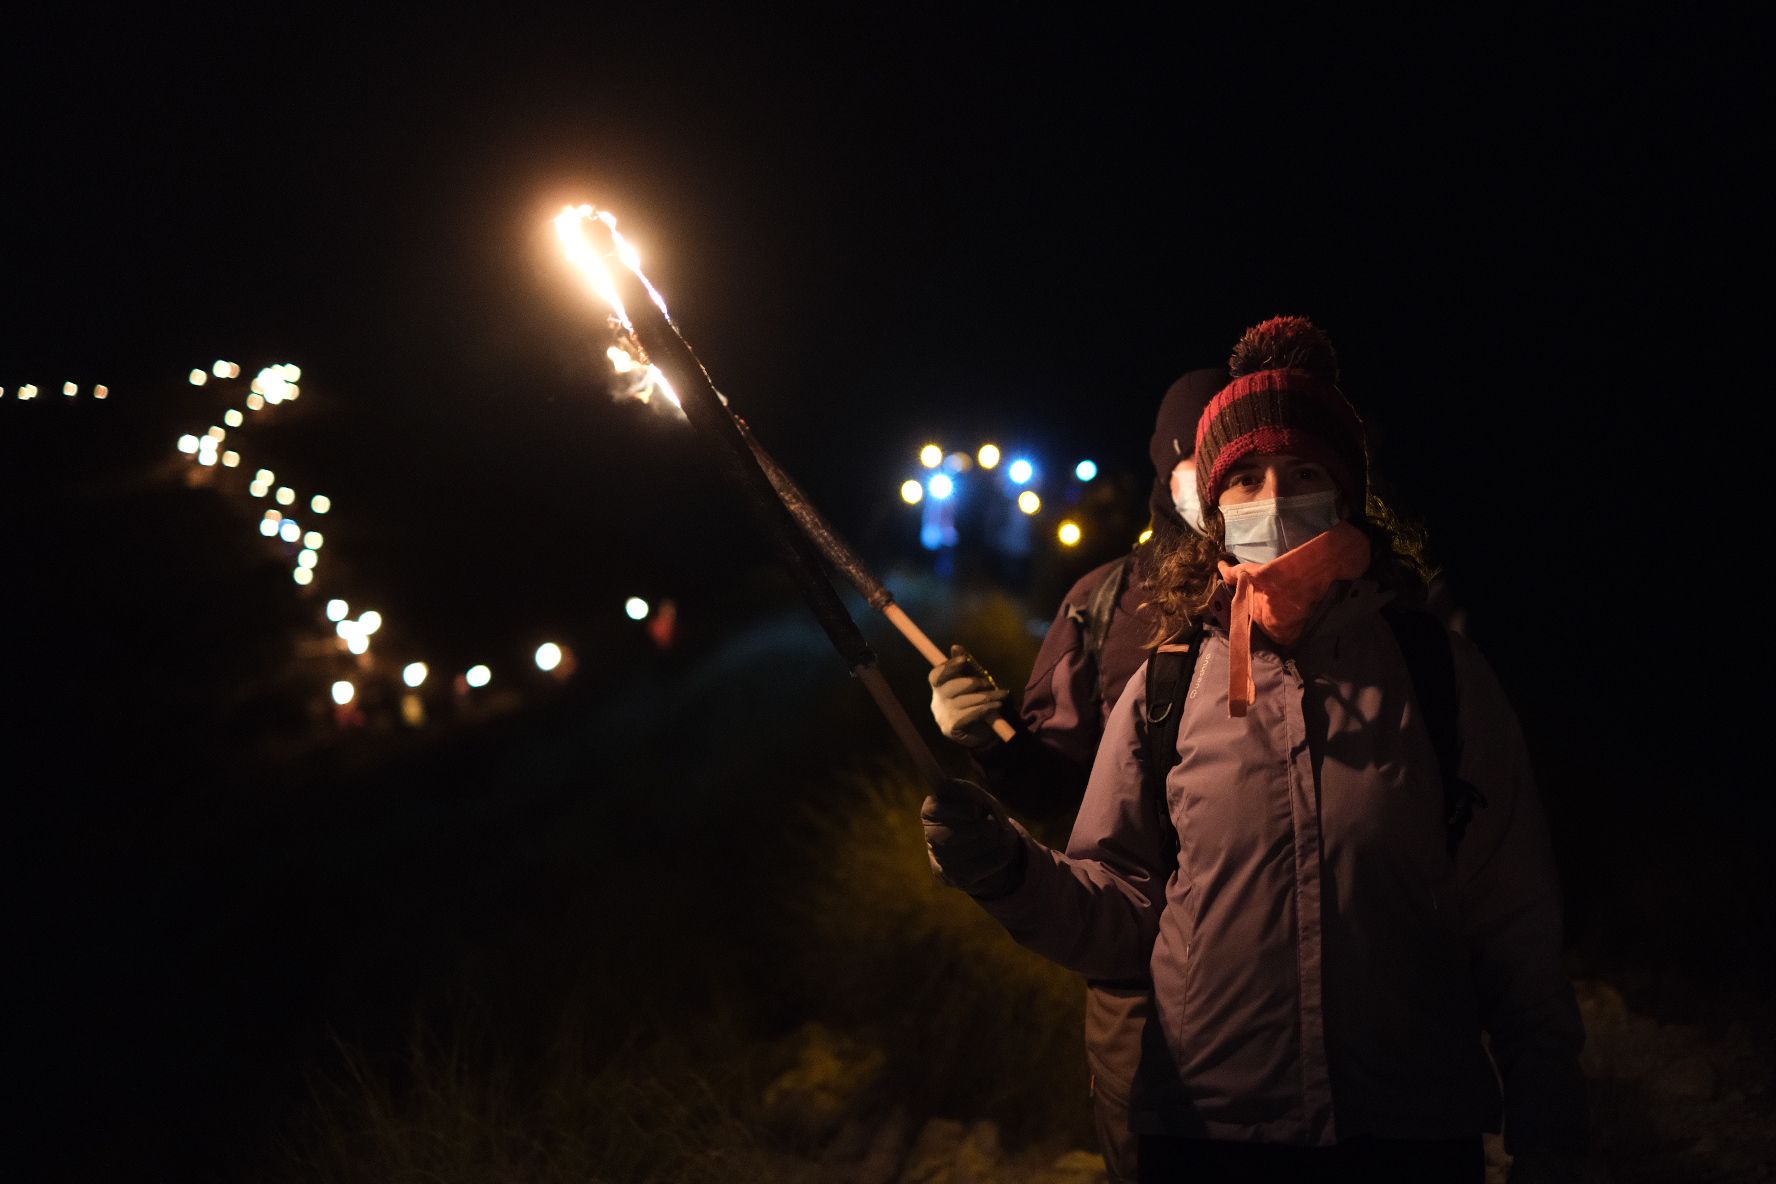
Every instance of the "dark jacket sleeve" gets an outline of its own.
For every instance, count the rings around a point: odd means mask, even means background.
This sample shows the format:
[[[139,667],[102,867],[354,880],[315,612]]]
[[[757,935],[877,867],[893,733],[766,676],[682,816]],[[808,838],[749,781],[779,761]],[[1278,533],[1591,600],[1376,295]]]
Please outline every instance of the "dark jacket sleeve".
[[[1537,793],[1519,723],[1490,668],[1471,645],[1458,637],[1454,644],[1461,703],[1462,777],[1484,794],[1488,804],[1478,809],[1457,851],[1456,871],[1462,918],[1483,1023],[1504,1088],[1506,1149],[1517,1155],[1527,1150],[1582,1154],[1586,1144],[1586,1109],[1579,1053],[1585,1036],[1572,985],[1562,969],[1562,905],[1548,828]]]

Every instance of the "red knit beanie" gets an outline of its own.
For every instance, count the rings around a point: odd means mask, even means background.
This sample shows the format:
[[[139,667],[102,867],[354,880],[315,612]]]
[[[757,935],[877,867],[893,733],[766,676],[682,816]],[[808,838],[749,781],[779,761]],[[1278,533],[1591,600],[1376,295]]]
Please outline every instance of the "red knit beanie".
[[[1224,478],[1239,461],[1252,454],[1277,453],[1293,455],[1324,466],[1342,496],[1349,517],[1363,516],[1367,486],[1367,455],[1363,424],[1337,386],[1337,361],[1328,338],[1305,317],[1277,317],[1246,331],[1230,359],[1229,370],[1235,377],[1206,406],[1196,429],[1197,486],[1205,512],[1217,506]]]

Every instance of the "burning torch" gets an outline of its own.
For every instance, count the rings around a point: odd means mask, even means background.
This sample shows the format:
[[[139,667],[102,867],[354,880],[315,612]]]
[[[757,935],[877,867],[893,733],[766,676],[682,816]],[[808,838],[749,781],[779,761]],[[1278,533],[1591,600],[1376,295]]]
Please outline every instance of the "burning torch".
[[[613,347],[608,354],[621,373],[646,365],[639,387],[645,396],[657,388],[681,408],[706,440],[717,446],[728,474],[746,488],[810,606],[833,643],[875,699],[922,769],[932,758],[874,667],[875,659],[812,556],[810,541],[873,608],[882,613],[934,668],[948,657],[895,602],[892,594],[759,443],[715,387],[669,317],[663,299],[641,271],[637,254],[616,230],[614,216],[589,206],[569,207],[555,221],[570,260],[586,274],[596,294],[612,309],[612,317],[629,348]],[[604,260],[615,257],[651,299],[639,304],[643,325],[631,320],[616,279]],[[689,398],[681,398],[650,358],[666,358],[674,372],[688,377]],[[1003,741],[1016,734],[1005,718],[995,716],[992,728]]]

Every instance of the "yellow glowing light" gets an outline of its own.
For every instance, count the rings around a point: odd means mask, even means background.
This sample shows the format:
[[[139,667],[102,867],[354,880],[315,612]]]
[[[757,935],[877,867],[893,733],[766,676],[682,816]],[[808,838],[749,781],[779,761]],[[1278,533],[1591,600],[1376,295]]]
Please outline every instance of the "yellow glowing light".
[[[1001,451],[995,444],[987,443],[981,446],[977,452],[977,461],[983,469],[991,470],[999,465],[1001,458]]]
[[[331,509],[331,499],[324,495],[315,495],[311,500],[311,508],[314,513],[319,514],[325,514]]]
[[[1057,531],[1057,537],[1062,544],[1069,547],[1077,545],[1082,537],[1082,531],[1078,524],[1070,520],[1061,522]]]
[[[244,417],[238,409],[231,408],[225,413],[224,422],[228,427],[235,428],[241,427],[244,421]]]
[[[208,380],[209,376],[207,372],[201,369],[195,368],[189,373],[189,381],[191,385],[198,386],[204,385]]]
[[[625,603],[625,612],[630,619],[639,621],[645,619],[651,610],[647,601],[639,597],[631,597]]]
[[[239,466],[240,462],[240,457],[237,451],[228,450],[222,453],[221,459],[222,463],[225,467],[234,468]]]
[[[301,586],[306,586],[312,583],[314,574],[311,568],[299,566],[292,573],[292,577],[295,583]]]
[[[464,676],[465,680],[470,687],[478,688],[486,686],[490,682],[491,676],[490,668],[483,664],[477,664],[466,671]]]
[[[99,400],[107,399],[109,394],[108,387],[104,385],[96,385],[93,391],[93,398]]]
[[[324,540],[322,534],[317,531],[309,531],[304,535],[303,542],[306,548],[317,551],[322,547]]]
[[[638,368],[639,364],[626,350],[619,346],[613,345],[606,349],[606,356],[610,361],[614,371],[618,374],[628,374]]]
[[[73,397],[78,394],[78,385],[70,381],[64,383],[62,391],[65,396]]]
[[[292,505],[295,500],[295,494],[293,488],[286,486],[282,486],[277,489],[275,495],[275,500],[281,505]]]
[[[900,494],[903,500],[910,505],[915,505],[922,501],[924,494],[924,489],[922,483],[916,480],[906,480],[900,488]]]
[[[305,548],[298,553],[297,560],[299,567],[306,570],[312,570],[318,564],[318,555],[313,550]]]
[[[410,688],[418,688],[425,682],[429,671],[427,664],[423,662],[411,662],[404,667],[402,675],[404,684]]]
[[[1028,515],[1035,515],[1041,509],[1041,500],[1038,494],[1032,490],[1024,490],[1018,495],[1017,504],[1020,510]]]
[[[199,448],[199,440],[195,435],[187,434],[181,436],[177,443],[178,450],[182,453],[189,454],[195,454]],[[25,397],[21,391],[21,398]]]
[[[1140,534],[1137,540],[1139,544],[1144,544],[1151,540],[1153,533],[1152,528],[1145,528]]]
[[[249,394],[245,401],[246,405],[249,410],[258,411],[263,409],[265,405],[265,399],[259,394],[255,392]]]
[[[366,635],[373,634],[378,631],[383,623],[382,615],[373,609],[360,614],[358,618],[358,624],[363,630]]]
[[[349,614],[349,606],[346,600],[335,598],[328,601],[326,608],[326,615],[329,620],[335,622],[343,622]]]
[[[333,683],[331,689],[333,701],[340,706],[348,705],[354,699],[356,692],[352,683],[346,680],[340,680]]]
[[[301,530],[297,523],[293,520],[284,520],[279,527],[279,535],[285,542],[295,542],[300,538]]]
[[[923,446],[919,454],[920,463],[927,468],[936,468],[942,463],[944,454],[940,446],[934,443]]]
[[[561,646],[552,642],[547,642],[538,647],[535,654],[535,662],[539,669],[545,672],[553,671],[559,666],[562,658]]]
[[[38,391],[37,385],[28,383],[20,387],[18,391],[18,398],[22,401],[36,398]]]

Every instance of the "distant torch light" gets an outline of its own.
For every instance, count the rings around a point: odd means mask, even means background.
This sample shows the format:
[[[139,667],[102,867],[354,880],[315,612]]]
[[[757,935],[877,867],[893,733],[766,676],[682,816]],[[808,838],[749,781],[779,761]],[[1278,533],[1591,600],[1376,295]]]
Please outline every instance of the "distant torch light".
[[[281,486],[276,490],[275,499],[279,504],[287,506],[293,504],[296,496],[294,491],[291,487],[285,486]]]
[[[354,685],[348,680],[340,680],[333,683],[331,689],[333,701],[340,706],[345,706],[351,703],[355,696],[356,692]]]
[[[1017,485],[1025,485],[1033,478],[1034,472],[1033,464],[1029,460],[1020,458],[1015,460],[1008,466],[1007,475],[1012,482]]]
[[[223,360],[217,360],[212,364],[211,373],[217,378],[227,378],[232,376],[231,371],[231,363]]]
[[[312,571],[318,563],[318,554],[310,549],[305,548],[298,553],[297,562],[300,568]]]
[[[545,672],[553,671],[560,665],[562,658],[562,651],[559,645],[552,642],[547,642],[538,647],[535,654],[535,661],[538,668]]]
[[[355,655],[362,655],[368,652],[370,643],[369,638],[360,632],[355,632],[346,639],[348,650]]]
[[[275,481],[275,474],[270,470],[262,468],[256,471],[254,478],[254,482],[269,485]]]
[[[943,450],[936,443],[924,445],[919,454],[920,463],[927,468],[937,468],[942,462],[944,458]]]
[[[324,540],[323,535],[317,531],[309,531],[304,534],[303,540],[304,546],[309,549],[317,551],[322,547]]]
[[[1068,519],[1060,524],[1057,531],[1057,537],[1062,544],[1069,547],[1076,546],[1082,538],[1082,531],[1078,524]]]
[[[987,443],[981,446],[977,453],[977,461],[982,468],[988,470],[996,468],[1000,462],[1002,457],[1001,451],[995,444]]]
[[[237,451],[230,450],[222,452],[221,462],[225,467],[234,468],[238,467],[240,463],[240,457]]]
[[[943,467],[946,472],[957,474],[968,471],[973,466],[973,459],[965,453],[956,452],[948,455],[944,460]]]
[[[1145,528],[1140,534],[1137,540],[1139,544],[1144,544],[1151,540],[1153,536],[1153,532],[1151,528]]]
[[[1092,461],[1088,459],[1079,461],[1075,469],[1075,476],[1082,482],[1091,482],[1098,474],[1098,466]]]
[[[941,473],[936,473],[928,480],[927,487],[931,497],[937,500],[945,500],[954,493],[954,483],[948,475]]]
[[[359,614],[358,623],[366,635],[373,634],[379,630],[383,623],[383,616],[376,610],[369,610]]]
[[[247,396],[245,403],[249,410],[256,411],[262,410],[265,405],[265,400],[259,393],[253,392]]]
[[[1022,512],[1028,515],[1033,515],[1039,512],[1041,508],[1041,499],[1034,490],[1025,490],[1020,493],[1017,500],[1017,505]]]
[[[281,367],[281,372],[286,379],[291,382],[297,382],[302,377],[302,371],[300,367],[293,363],[284,363]]]
[[[349,614],[349,605],[345,600],[336,598],[328,601],[325,612],[328,620],[336,623],[344,621]]]
[[[314,513],[319,514],[326,514],[331,508],[331,499],[324,495],[315,495],[311,500],[311,508]]]
[[[108,398],[109,391],[107,385],[96,385],[92,393],[94,399],[103,400]]]
[[[645,619],[651,610],[647,601],[639,597],[631,597],[625,603],[625,613],[630,619],[638,621]]]
[[[274,523],[282,522],[283,516],[278,510],[272,509],[267,509],[262,516],[264,521],[268,521]]]
[[[267,518],[262,520],[260,524],[260,533],[267,538],[276,537],[279,532],[279,523],[275,520]]]
[[[252,497],[261,498],[268,496],[270,492],[270,486],[261,483],[255,482],[250,484],[248,492]]]
[[[199,448],[199,440],[195,435],[187,434],[179,438],[177,446],[179,451],[186,454],[195,454]]]
[[[490,682],[491,676],[490,668],[483,664],[478,664],[469,668],[464,675],[464,679],[469,686],[475,688],[485,687]]]
[[[244,422],[244,417],[241,411],[237,409],[231,408],[225,412],[224,423],[229,427],[234,428],[238,428],[242,426]]]
[[[900,494],[904,502],[910,505],[917,505],[924,498],[924,487],[919,481],[910,479],[902,483]]]
[[[189,381],[191,385],[198,386],[205,385],[209,377],[208,373],[202,369],[194,368],[189,375]]]
[[[423,685],[429,673],[429,669],[425,662],[412,662],[405,666],[402,673],[403,683],[410,688],[417,688]]]
[[[213,448],[200,450],[198,456],[198,460],[201,465],[208,466],[213,466],[217,463],[218,457]]]
[[[308,586],[314,580],[314,573],[310,567],[300,566],[293,570],[292,575],[294,582],[300,586]]]
[[[65,396],[73,397],[78,395],[78,385],[70,381],[64,383],[62,391]]]
[[[33,384],[28,383],[19,387],[17,396],[21,401],[34,399],[38,393],[38,388]]]
[[[301,535],[301,530],[298,524],[293,520],[285,520],[279,526],[279,537],[285,542],[297,542]]]

